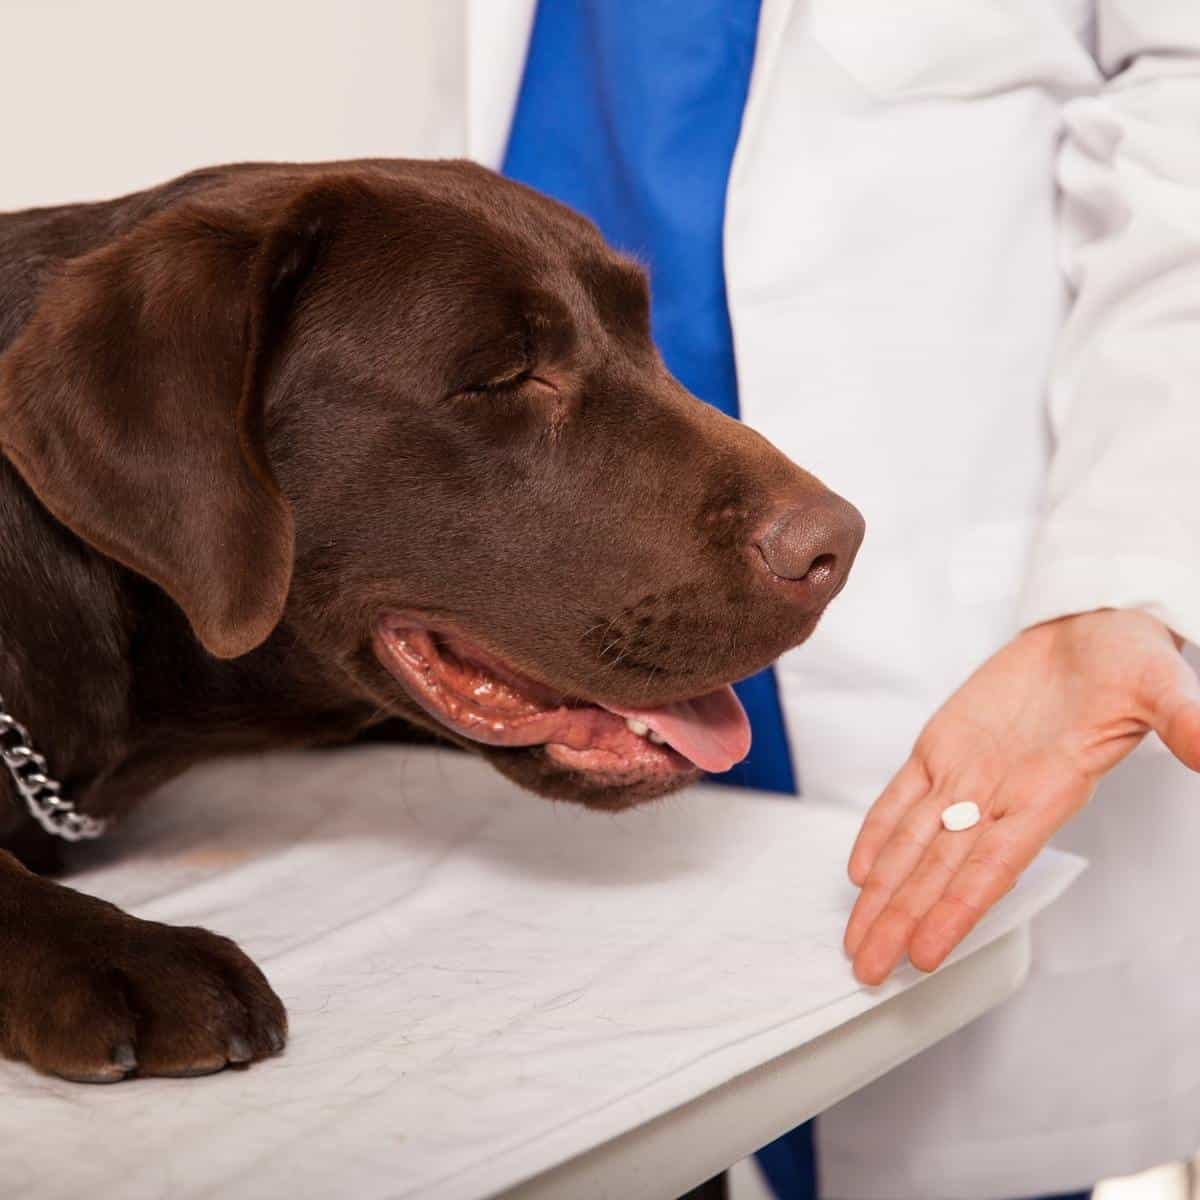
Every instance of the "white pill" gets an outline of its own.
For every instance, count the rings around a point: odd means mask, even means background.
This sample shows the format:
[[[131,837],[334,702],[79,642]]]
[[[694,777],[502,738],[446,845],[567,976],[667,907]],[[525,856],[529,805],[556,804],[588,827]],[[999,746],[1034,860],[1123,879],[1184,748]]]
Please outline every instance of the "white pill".
[[[962,831],[970,828],[977,824],[981,817],[980,808],[973,802],[965,801],[950,805],[941,812],[941,820],[945,829],[949,831]]]

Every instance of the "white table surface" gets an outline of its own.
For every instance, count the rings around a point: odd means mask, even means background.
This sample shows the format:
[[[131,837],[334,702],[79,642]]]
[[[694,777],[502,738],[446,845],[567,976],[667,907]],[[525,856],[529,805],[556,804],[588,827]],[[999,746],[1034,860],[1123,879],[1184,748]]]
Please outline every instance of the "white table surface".
[[[924,981],[909,967],[876,991],[857,986],[839,947],[852,892],[843,869],[858,817],[814,803],[702,787],[620,816],[592,813],[519,793],[478,760],[444,751],[377,747],[219,762],[173,784],[107,846],[95,849],[75,884],[153,919],[203,924],[234,937],[260,962],[291,1010],[292,1043],[282,1059],[202,1080],[136,1080],[108,1088],[83,1088],[0,1063],[0,1194],[7,1200],[147,1200],[160,1197],[481,1197],[514,1189],[526,1196],[672,1197],[993,1006],[1020,983],[1027,961],[1027,921],[1078,873],[1078,860],[1045,854],[942,972]]]

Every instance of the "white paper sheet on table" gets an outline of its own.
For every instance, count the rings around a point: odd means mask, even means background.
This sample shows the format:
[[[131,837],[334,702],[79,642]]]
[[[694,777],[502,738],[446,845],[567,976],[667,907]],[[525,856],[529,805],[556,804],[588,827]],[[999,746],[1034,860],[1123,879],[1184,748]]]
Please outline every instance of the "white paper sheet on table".
[[[917,982],[911,967],[874,993],[856,986],[839,945],[852,894],[843,866],[858,823],[853,814],[807,802],[700,788],[618,817],[545,802],[512,788],[480,760],[446,751],[379,747],[225,762],[191,773],[150,804],[72,883],[152,919],[208,926],[233,937],[262,965],[290,1009],[293,1039],[283,1059],[205,1079],[135,1081],[109,1088],[83,1088],[0,1063],[0,1195],[7,1200],[147,1200],[162,1197],[471,1197],[489,1194],[581,1153],[835,1027]],[[1045,855],[972,937],[965,953],[1027,920],[1069,884],[1080,865],[1064,855]]]

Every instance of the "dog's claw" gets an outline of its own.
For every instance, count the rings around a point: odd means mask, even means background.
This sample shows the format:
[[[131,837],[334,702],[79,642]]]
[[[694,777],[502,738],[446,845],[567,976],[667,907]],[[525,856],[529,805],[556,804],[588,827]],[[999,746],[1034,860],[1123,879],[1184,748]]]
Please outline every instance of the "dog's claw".
[[[165,1078],[172,1078],[187,1079],[201,1077],[215,1074],[226,1068],[227,1061],[215,1061],[203,1062],[177,1069],[160,1069],[157,1074]]]
[[[229,1062],[235,1064],[244,1063],[253,1059],[254,1053],[249,1041],[241,1035],[233,1035],[230,1041],[228,1055]]]
[[[127,1041],[116,1046],[112,1052],[111,1059],[114,1065],[126,1072],[135,1070],[139,1064],[133,1045]]]

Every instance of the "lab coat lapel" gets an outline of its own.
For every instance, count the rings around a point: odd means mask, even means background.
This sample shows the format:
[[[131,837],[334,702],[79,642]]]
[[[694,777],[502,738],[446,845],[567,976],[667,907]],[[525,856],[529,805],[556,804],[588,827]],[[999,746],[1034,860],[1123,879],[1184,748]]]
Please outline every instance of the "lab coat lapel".
[[[755,159],[760,133],[769,117],[778,120],[778,113],[770,114],[769,107],[772,74],[776,69],[785,31],[792,16],[797,0],[761,0],[755,56],[747,99],[727,189],[724,249],[727,285],[733,281],[738,257],[738,224],[736,218],[740,205],[746,196],[747,184]],[[727,288],[736,345],[741,304],[733,288]],[[747,410],[745,397],[741,397],[741,417],[753,423],[753,417]]]
[[[756,132],[763,120],[766,109],[771,74],[775,68],[782,40],[782,33],[791,17],[796,0],[761,0],[758,30],[750,84],[735,156],[730,175],[729,188],[731,192],[737,185],[740,163],[753,153]]]
[[[537,0],[466,0],[467,90],[467,156],[496,170],[501,165],[522,76]]]

